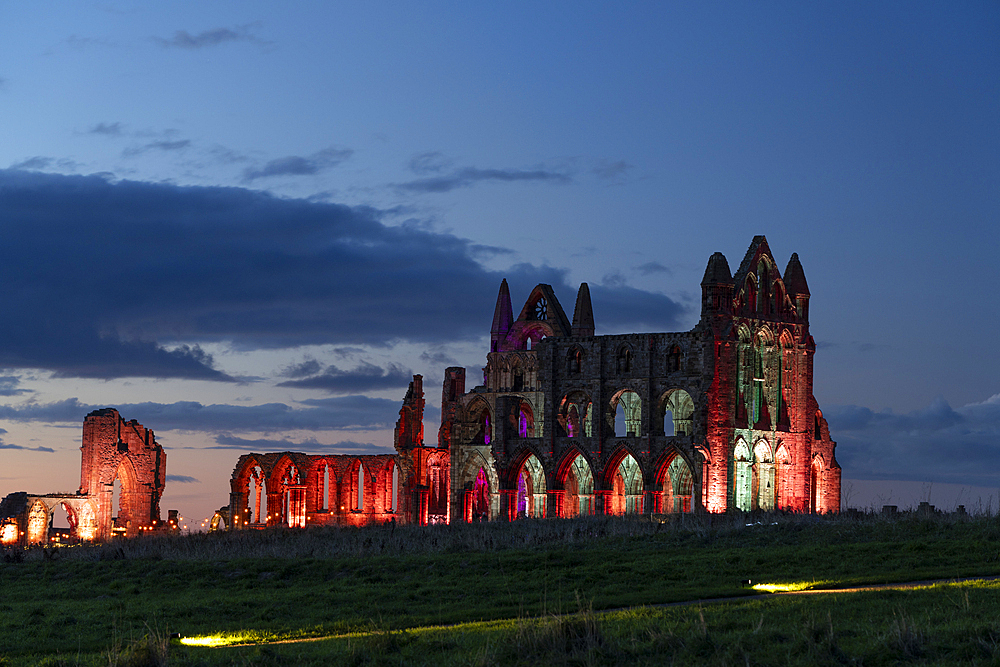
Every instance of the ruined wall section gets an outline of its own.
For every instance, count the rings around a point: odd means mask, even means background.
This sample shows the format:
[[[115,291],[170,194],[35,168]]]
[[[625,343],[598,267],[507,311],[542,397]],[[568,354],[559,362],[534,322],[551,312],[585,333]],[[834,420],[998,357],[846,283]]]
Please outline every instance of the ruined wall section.
[[[161,523],[159,502],[165,487],[166,471],[166,454],[155,439],[154,433],[134,420],[126,422],[114,408],[106,408],[89,413],[84,420],[81,450],[82,454],[80,494],[93,498],[96,504],[98,531],[97,539],[107,540],[113,531],[124,531],[125,536],[132,537]],[[115,516],[113,508],[114,481],[120,480],[119,510]]]
[[[231,486],[226,528],[232,530],[289,527],[301,528],[322,525],[351,525],[358,526],[392,521],[397,517],[401,486],[396,479],[397,459],[396,455],[311,455],[299,452],[247,453],[240,457],[231,477]]]

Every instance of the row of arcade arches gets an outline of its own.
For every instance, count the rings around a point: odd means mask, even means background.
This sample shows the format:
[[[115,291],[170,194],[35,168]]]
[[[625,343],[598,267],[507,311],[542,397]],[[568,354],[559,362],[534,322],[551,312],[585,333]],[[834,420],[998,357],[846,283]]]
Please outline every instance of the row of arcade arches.
[[[574,391],[564,395],[559,404],[556,417],[558,435],[566,437],[592,437],[595,431],[596,416],[595,407],[588,394],[582,391]],[[662,434],[666,436],[684,436],[693,434],[694,403],[689,393],[682,389],[673,389],[663,393],[658,402],[659,417],[662,421]],[[637,392],[626,389],[616,392],[610,402],[610,409],[614,416],[614,437],[632,437],[644,435],[642,431],[642,400]],[[479,426],[474,443],[490,445],[493,438],[493,424],[488,403],[480,400],[469,409]],[[522,438],[538,437],[535,425],[535,411],[529,400],[522,399],[516,409],[517,435]]]
[[[793,462],[787,447],[781,443],[775,452],[766,438],[759,439],[751,449],[743,438],[738,438],[733,449],[733,491],[734,508],[743,511],[785,509],[798,505],[792,495]],[[810,493],[808,511],[815,513],[824,510],[822,499],[825,462],[821,455],[815,455],[810,466]]]
[[[509,518],[541,518],[549,515],[549,496],[551,491],[561,491],[555,512],[558,517],[569,518],[594,514],[600,511],[597,496],[604,497],[604,513],[616,515],[639,514],[645,511],[646,491],[642,467],[632,454],[623,450],[612,461],[602,479],[597,480],[589,460],[579,451],[571,452],[551,477],[547,475],[538,457],[533,452],[524,456],[511,481]],[[653,477],[652,511],[656,513],[692,512],[693,477],[686,461],[675,452],[659,465]],[[467,468],[469,477],[475,476],[465,487],[470,495],[467,506],[467,519],[473,521],[495,518],[500,506],[491,499],[497,495],[498,481],[481,458],[478,465]]]
[[[237,491],[246,494],[246,502],[240,522],[243,526],[254,527],[281,525],[291,527],[306,527],[308,512],[342,512],[371,513],[377,505],[382,512],[395,513],[398,507],[401,480],[399,466],[388,456],[388,461],[378,466],[367,464],[360,458],[353,459],[345,466],[337,466],[330,460],[322,459],[312,465],[313,474],[311,478],[289,459],[281,460],[268,475],[257,461],[249,460],[237,475]]]

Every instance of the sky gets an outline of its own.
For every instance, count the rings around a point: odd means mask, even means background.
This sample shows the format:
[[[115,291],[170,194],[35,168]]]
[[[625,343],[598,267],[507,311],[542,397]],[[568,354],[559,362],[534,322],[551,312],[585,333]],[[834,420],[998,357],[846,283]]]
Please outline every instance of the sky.
[[[415,372],[425,376],[428,442],[436,438],[444,367],[462,364],[474,379],[484,363],[500,279],[508,278],[516,310],[536,283],[549,283],[570,311],[580,282],[590,284],[598,333],[689,330],[699,319],[700,281],[710,254],[721,250],[735,270],[755,234],[765,234],[780,267],[797,252],[809,282],[811,330],[816,342],[814,391],[837,442],[847,504],[860,507],[916,503],[1000,507],[1000,347],[997,343],[1000,230],[1000,6],[996,3],[739,2],[357,3],[323,2],[17,3],[0,1],[0,493],[73,492],[79,485],[81,421],[93,409],[109,406],[153,429],[168,455],[168,484],[160,507],[181,510],[192,527],[228,501],[229,476],[245,451],[387,452],[405,386]]]

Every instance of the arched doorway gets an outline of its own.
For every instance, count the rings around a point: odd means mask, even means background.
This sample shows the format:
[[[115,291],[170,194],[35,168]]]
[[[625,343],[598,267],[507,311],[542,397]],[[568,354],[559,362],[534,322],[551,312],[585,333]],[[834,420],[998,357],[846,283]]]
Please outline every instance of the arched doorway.
[[[591,466],[582,454],[577,453],[570,463],[566,466],[562,482],[564,491],[563,498],[562,517],[567,518],[592,514],[593,508],[594,481]]]
[[[621,459],[612,476],[611,483],[611,493],[607,510],[609,514],[620,515],[638,513],[643,513],[643,475],[637,460],[630,454],[626,453]]]
[[[530,454],[519,469],[516,482],[515,507],[515,518],[541,518],[545,516],[545,507],[547,495],[544,471],[540,462],[534,454]]]
[[[734,463],[733,467],[734,477],[734,497],[736,509],[749,512],[752,508],[752,460],[749,448],[741,438],[734,449]]]
[[[773,510],[775,505],[775,496],[776,486],[774,461],[769,443],[762,437],[754,447],[754,485],[755,489],[753,509]]]
[[[661,492],[659,496],[659,505],[658,512],[663,513],[691,513],[693,492],[693,477],[689,467],[683,458],[679,455],[675,454],[661,471],[660,476]]]
[[[490,505],[491,496],[488,476],[484,468],[480,468],[472,485],[470,505],[471,513],[471,517],[473,521],[488,521],[490,518]]]

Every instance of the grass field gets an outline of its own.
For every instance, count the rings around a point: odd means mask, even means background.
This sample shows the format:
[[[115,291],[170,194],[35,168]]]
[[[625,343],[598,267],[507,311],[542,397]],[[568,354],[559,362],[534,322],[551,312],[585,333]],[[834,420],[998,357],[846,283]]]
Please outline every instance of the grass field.
[[[809,588],[1000,574],[1000,520],[994,517],[903,515],[895,517],[689,517],[665,524],[639,518],[597,518],[451,526],[247,532],[143,539],[59,550],[57,554],[27,551],[23,562],[0,563],[0,665],[85,665],[455,664],[865,664],[1000,663],[1000,586],[993,582],[902,591],[816,595],[665,608],[645,606],[672,602],[756,594],[744,580]],[[217,648],[186,646],[166,640],[175,631],[186,637],[215,637],[257,642],[335,636],[316,642]]]

